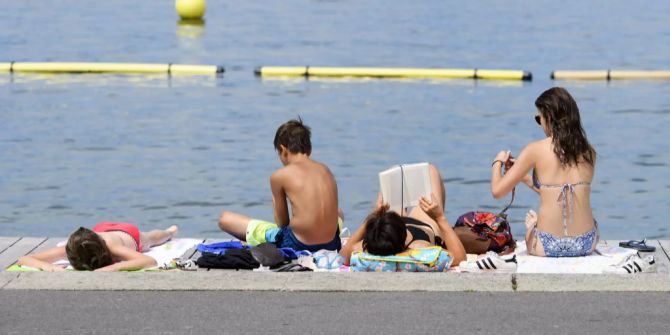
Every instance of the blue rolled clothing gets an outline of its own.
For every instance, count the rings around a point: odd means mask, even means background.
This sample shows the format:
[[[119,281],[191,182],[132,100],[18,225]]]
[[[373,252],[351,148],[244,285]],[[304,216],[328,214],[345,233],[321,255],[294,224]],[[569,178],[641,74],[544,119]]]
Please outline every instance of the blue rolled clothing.
[[[218,254],[224,254],[227,249],[248,249],[248,246],[242,244],[241,241],[229,241],[225,242],[221,242],[209,244],[201,244],[203,243],[197,245],[197,251],[201,252],[206,252]]]
[[[227,241],[225,242],[221,242],[209,244],[201,244],[203,243],[197,245],[197,250],[202,253],[210,253],[222,255],[225,254],[226,250],[235,249],[249,249],[250,247],[241,243],[241,241]],[[280,252],[285,259],[295,260],[301,256],[308,256],[312,253],[301,250],[296,250],[292,248],[288,247],[281,247],[283,248],[278,248]]]

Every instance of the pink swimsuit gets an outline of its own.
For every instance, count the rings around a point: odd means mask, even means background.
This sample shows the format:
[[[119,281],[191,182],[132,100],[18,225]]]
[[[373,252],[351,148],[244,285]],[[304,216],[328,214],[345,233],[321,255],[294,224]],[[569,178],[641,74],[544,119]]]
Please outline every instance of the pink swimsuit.
[[[103,222],[99,222],[91,231],[98,233],[116,231],[120,231],[125,233],[131,236],[136,243],[137,251],[141,253],[142,247],[140,241],[140,232],[137,226],[133,224],[129,223]]]

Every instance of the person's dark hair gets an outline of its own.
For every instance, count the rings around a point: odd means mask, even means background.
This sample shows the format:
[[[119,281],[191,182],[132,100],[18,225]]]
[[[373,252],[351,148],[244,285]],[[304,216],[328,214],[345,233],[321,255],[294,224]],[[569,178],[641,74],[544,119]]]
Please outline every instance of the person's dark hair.
[[[83,227],[81,227],[69,236],[66,246],[66,254],[71,265],[77,270],[93,270],[113,264],[111,253],[103,239],[97,234],[91,230]]]
[[[362,242],[363,249],[370,254],[382,256],[398,254],[406,249],[405,243],[407,236],[406,226],[400,215],[393,211],[389,211],[388,205],[385,205],[371,213],[366,219],[366,227]]]
[[[297,120],[293,119],[283,124],[277,129],[274,141],[274,147],[278,152],[282,144],[288,151],[294,154],[298,153],[311,154],[311,139],[310,141],[311,133],[310,128],[304,124],[300,117]]]
[[[591,165],[595,164],[596,152],[592,146],[588,142],[586,134],[581,123],[579,110],[576,102],[566,89],[559,87],[554,87],[543,92],[535,101],[535,105],[550,127],[552,140],[554,147],[554,151],[562,165],[566,166],[575,165],[584,161]]]

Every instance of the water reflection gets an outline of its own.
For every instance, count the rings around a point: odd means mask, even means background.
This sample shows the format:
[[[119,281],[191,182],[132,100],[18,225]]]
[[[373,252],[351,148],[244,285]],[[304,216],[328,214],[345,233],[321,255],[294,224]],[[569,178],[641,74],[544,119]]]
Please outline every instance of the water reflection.
[[[204,35],[205,31],[205,21],[201,19],[190,19],[186,20],[182,19],[177,21],[176,34],[178,36],[180,43],[186,44],[182,47],[188,47],[192,46],[192,42],[199,40]],[[180,44],[180,48],[182,45]]]
[[[85,73],[81,74],[45,73],[14,73],[12,74],[0,74],[0,86],[6,85],[13,86],[13,93],[18,94],[37,90],[40,85],[59,86],[69,86],[84,85],[94,87],[145,87],[149,88],[164,87],[188,87],[192,86],[209,87],[217,87],[222,85],[223,75],[176,75],[170,76],[167,74],[101,74]],[[43,94],[53,92],[42,88],[38,91]],[[116,93],[109,93],[109,97],[114,97]]]
[[[206,53],[206,49],[203,44],[203,37],[205,33],[205,21],[201,19],[180,19],[176,25],[177,49],[181,50],[189,55],[184,59],[187,59],[189,63],[197,63],[197,61],[189,61],[192,59],[196,59],[201,58],[198,56]],[[217,74],[216,78],[222,78],[224,74]],[[170,80],[170,84],[172,87],[172,77]]]

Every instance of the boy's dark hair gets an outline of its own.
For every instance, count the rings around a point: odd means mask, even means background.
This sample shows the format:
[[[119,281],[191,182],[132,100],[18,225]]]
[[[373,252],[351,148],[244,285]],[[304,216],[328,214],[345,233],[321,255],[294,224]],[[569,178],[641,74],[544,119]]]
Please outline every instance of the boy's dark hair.
[[[400,215],[396,212],[390,211],[388,205],[385,205],[371,213],[366,219],[366,227],[362,242],[363,248],[368,253],[381,256],[394,255],[403,251],[407,248],[405,244],[407,236],[406,226]]]
[[[281,125],[277,130],[274,140],[274,147],[278,152],[282,144],[290,152],[294,154],[299,153],[303,153],[309,155],[311,154],[311,139],[310,141],[311,133],[310,128],[304,124],[300,118],[297,120],[293,119]]]
[[[66,246],[66,254],[71,265],[77,270],[93,270],[104,267],[113,263],[111,253],[104,240],[97,234],[91,230],[83,227],[81,227],[69,236]]]

